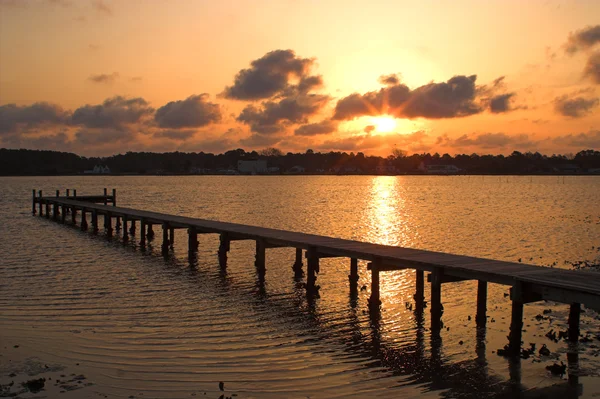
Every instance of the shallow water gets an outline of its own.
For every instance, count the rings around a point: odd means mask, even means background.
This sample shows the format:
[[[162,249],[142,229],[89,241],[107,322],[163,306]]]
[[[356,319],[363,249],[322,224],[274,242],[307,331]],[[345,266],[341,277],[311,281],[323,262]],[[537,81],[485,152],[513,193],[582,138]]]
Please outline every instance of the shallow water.
[[[217,383],[225,380],[226,390],[241,397],[416,397],[489,397],[546,394],[557,397],[600,394],[600,364],[595,340],[569,348],[565,342],[554,343],[543,336],[551,328],[564,330],[568,306],[543,302],[526,305],[524,343],[548,344],[554,355],[533,363],[531,358],[515,364],[493,353],[507,343],[510,304],[506,286],[489,285],[487,330],[477,333],[474,320],[476,283],[471,281],[443,285],[444,325],[440,340],[430,339],[428,308],[421,316],[406,307],[414,292],[414,272],[410,270],[382,273],[382,317],[374,319],[366,306],[369,290],[360,291],[357,302],[350,301],[348,286],[349,259],[323,259],[318,280],[321,298],[310,302],[292,272],[294,249],[268,249],[266,282],[261,285],[254,270],[254,242],[233,242],[226,271],[219,269],[216,255],[218,236],[201,235],[198,262],[188,262],[186,233],[177,230],[174,254],[164,260],[157,241],[143,252],[133,240],[127,245],[31,215],[31,188],[42,189],[47,194],[74,187],[80,195],[101,193],[103,187],[116,188],[121,206],[438,251],[569,268],[568,262],[598,259],[600,242],[600,177],[543,177],[453,176],[449,177],[293,176],[88,177],[0,178],[0,224],[2,228],[0,278],[0,336],[3,347],[18,342],[36,348],[42,355],[64,364],[80,363],[94,379],[93,392],[125,397],[142,393],[147,397],[183,398],[195,393],[219,397]],[[567,378],[550,376],[544,368],[558,358],[567,363],[566,352],[579,351],[579,388],[568,389]],[[582,317],[582,333],[599,333],[595,311],[585,310]],[[360,285],[370,286],[365,262],[359,263]],[[550,320],[536,321],[533,317],[551,308]]]

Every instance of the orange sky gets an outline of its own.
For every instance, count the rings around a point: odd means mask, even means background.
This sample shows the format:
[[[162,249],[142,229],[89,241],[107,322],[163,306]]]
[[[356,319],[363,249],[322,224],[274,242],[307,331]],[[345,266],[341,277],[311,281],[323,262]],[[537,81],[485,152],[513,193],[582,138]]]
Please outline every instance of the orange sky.
[[[406,1],[268,0],[238,1],[0,0],[0,147],[64,150],[86,155],[106,155],[129,151],[191,151],[220,152],[239,147],[249,150],[274,146],[286,151],[341,150],[388,156],[394,148],[415,152],[510,154],[513,150],[567,153],[600,148],[600,3],[596,1],[516,1]]]

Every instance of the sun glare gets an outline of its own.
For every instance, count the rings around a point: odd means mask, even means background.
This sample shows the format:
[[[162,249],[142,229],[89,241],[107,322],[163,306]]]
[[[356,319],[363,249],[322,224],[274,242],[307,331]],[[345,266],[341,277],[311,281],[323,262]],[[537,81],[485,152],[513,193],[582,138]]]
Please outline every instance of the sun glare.
[[[395,130],[396,126],[397,126],[396,119],[390,116],[384,115],[385,116],[372,117],[372,121],[376,131],[380,133],[389,133]]]

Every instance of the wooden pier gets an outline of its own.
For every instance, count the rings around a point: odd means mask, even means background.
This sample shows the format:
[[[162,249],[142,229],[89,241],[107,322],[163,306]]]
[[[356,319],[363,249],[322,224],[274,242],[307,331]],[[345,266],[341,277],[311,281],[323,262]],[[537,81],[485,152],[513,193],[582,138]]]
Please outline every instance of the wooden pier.
[[[103,228],[108,237],[114,236],[113,222],[125,241],[135,235],[139,224],[139,241],[142,246],[154,238],[154,226],[162,226],[162,252],[167,255],[174,245],[174,229],[186,229],[188,233],[188,249],[191,256],[198,251],[198,234],[220,234],[220,244],[217,252],[220,266],[225,268],[231,241],[250,240],[256,243],[255,265],[260,279],[265,279],[267,248],[295,248],[295,260],[292,269],[296,277],[303,277],[303,250],[306,258],[306,288],[309,295],[318,293],[317,279],[320,269],[320,259],[335,257],[349,258],[349,279],[351,292],[357,292],[358,272],[358,260],[366,260],[371,274],[370,308],[378,311],[380,303],[380,273],[404,269],[414,269],[416,273],[415,302],[417,307],[424,307],[425,272],[429,273],[427,280],[431,285],[430,305],[432,332],[439,332],[442,313],[442,284],[471,280],[478,280],[476,312],[476,322],[479,327],[486,326],[487,283],[495,283],[510,286],[512,306],[508,351],[513,356],[520,355],[524,305],[531,302],[548,300],[569,304],[569,341],[578,341],[581,305],[600,310],[600,273],[584,271],[572,271],[532,265],[391,246],[275,229],[173,215],[128,208],[117,207],[116,190],[110,196],[105,188],[104,194],[96,196],[77,196],[75,190],[61,197],[57,190],[55,196],[45,196],[33,190],[32,213],[65,223],[70,213],[70,224],[76,224],[78,213],[80,230],[88,230],[88,220],[94,233],[99,231],[98,217],[103,216]]]

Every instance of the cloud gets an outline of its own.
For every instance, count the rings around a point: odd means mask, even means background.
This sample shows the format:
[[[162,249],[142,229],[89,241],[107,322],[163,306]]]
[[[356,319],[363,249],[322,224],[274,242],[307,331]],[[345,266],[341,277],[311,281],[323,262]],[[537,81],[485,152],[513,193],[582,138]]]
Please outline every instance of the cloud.
[[[600,84],[600,51],[597,51],[589,57],[584,70],[584,76],[590,78],[595,84]]]
[[[72,123],[76,125],[83,125],[89,128],[121,128],[125,125],[139,122],[146,115],[152,114],[153,110],[145,100],[141,98],[135,98],[129,99],[119,96],[107,99],[101,105],[86,105],[76,109],[71,118]]]
[[[376,92],[369,92],[363,95],[354,93],[338,101],[333,118],[337,120],[350,120],[360,116],[386,114],[401,118],[423,118],[434,119],[462,117],[482,112],[483,108],[479,103],[478,94],[475,84],[476,75],[470,76],[455,76],[446,82],[425,84],[412,90],[405,85],[400,83],[383,88]]]
[[[8,148],[17,148],[40,149],[62,151],[72,151],[72,145],[66,133],[61,132],[56,134],[50,134],[38,136],[23,136],[18,134],[2,137],[1,140],[2,144]]]
[[[100,13],[103,13],[107,15],[112,16],[113,12],[111,8],[102,0],[94,0],[92,3],[94,9]]]
[[[110,144],[111,145],[127,143],[134,141],[136,134],[132,131],[128,129],[103,128],[99,129],[91,128],[93,129],[84,129],[86,128],[76,131],[73,143],[85,146],[98,146]]]
[[[154,118],[160,127],[169,128],[201,127],[214,123],[220,122],[222,118],[220,106],[219,105],[208,101],[208,94],[201,94],[199,95],[193,95],[184,100],[170,102],[158,109],[155,114]]]
[[[587,133],[571,134],[555,137],[553,140],[553,142],[561,146],[565,146],[581,148],[588,148],[595,149],[600,148],[600,130],[591,130]]]
[[[368,125],[364,128],[364,132],[366,133],[370,133],[374,131],[376,127],[374,126],[376,125]]]
[[[343,151],[356,151],[371,150],[381,148],[391,148],[395,147],[408,148],[412,150],[424,147],[424,140],[429,137],[425,131],[418,131],[408,134],[395,134],[383,135],[363,134],[340,138],[326,141],[314,147],[317,149],[328,151],[332,150]]]
[[[599,105],[599,98],[570,97],[567,95],[562,96],[558,97],[554,100],[555,111],[564,116],[575,118],[579,118],[587,115],[592,112],[593,109]]]
[[[317,77],[309,77],[308,73],[315,60],[297,57],[293,50],[276,50],[268,53],[259,59],[252,61],[250,68],[240,70],[235,77],[234,84],[225,88],[223,96],[230,99],[241,100],[255,100],[266,99],[283,92],[290,88],[291,84],[290,81],[294,78],[305,82],[304,86],[314,86]]]
[[[515,96],[515,93],[508,93],[495,96],[490,99],[490,111],[493,113],[500,113],[507,112],[511,110],[510,103],[511,98]]]
[[[70,115],[58,105],[45,102],[39,102],[28,106],[18,106],[15,104],[8,104],[0,106],[0,134],[12,132],[16,131],[18,127],[28,129],[35,128],[44,125],[58,125],[67,123]]]
[[[391,74],[387,75],[381,75],[378,80],[379,83],[386,85],[392,85],[390,86],[396,85],[400,83],[400,79],[399,75],[395,74]]]
[[[324,120],[317,123],[312,123],[301,126],[295,130],[294,134],[301,136],[312,136],[316,135],[334,133],[337,129],[337,123],[333,121],[329,120]]]
[[[588,26],[585,28],[575,32],[570,33],[568,40],[565,46],[565,51],[570,54],[573,54],[581,50],[585,50],[590,48],[599,43],[600,43],[600,25],[593,26]]]
[[[95,83],[107,84],[111,84],[115,82],[118,78],[120,73],[114,72],[111,74],[102,74],[92,75],[87,79]]]
[[[313,115],[320,111],[330,99],[327,95],[307,94],[290,97],[285,97],[278,101],[267,101],[262,103],[260,108],[254,105],[247,105],[237,118],[237,121],[244,123],[250,126],[253,132],[265,134],[273,134],[283,131],[287,125],[291,124],[308,122],[308,117]]]
[[[314,89],[319,88],[323,86],[323,80],[321,75],[315,75],[313,76],[307,76],[302,78],[299,83],[297,87],[298,91],[302,93],[306,93]]]
[[[484,149],[504,148],[508,146],[530,147],[534,145],[535,143],[529,139],[528,134],[509,135],[505,133],[482,133],[475,135],[463,135],[453,140],[446,137],[446,144],[456,147],[476,147]]]
[[[155,138],[166,138],[171,140],[182,141],[188,140],[190,138],[195,134],[195,130],[164,130],[154,133],[153,136]]]

